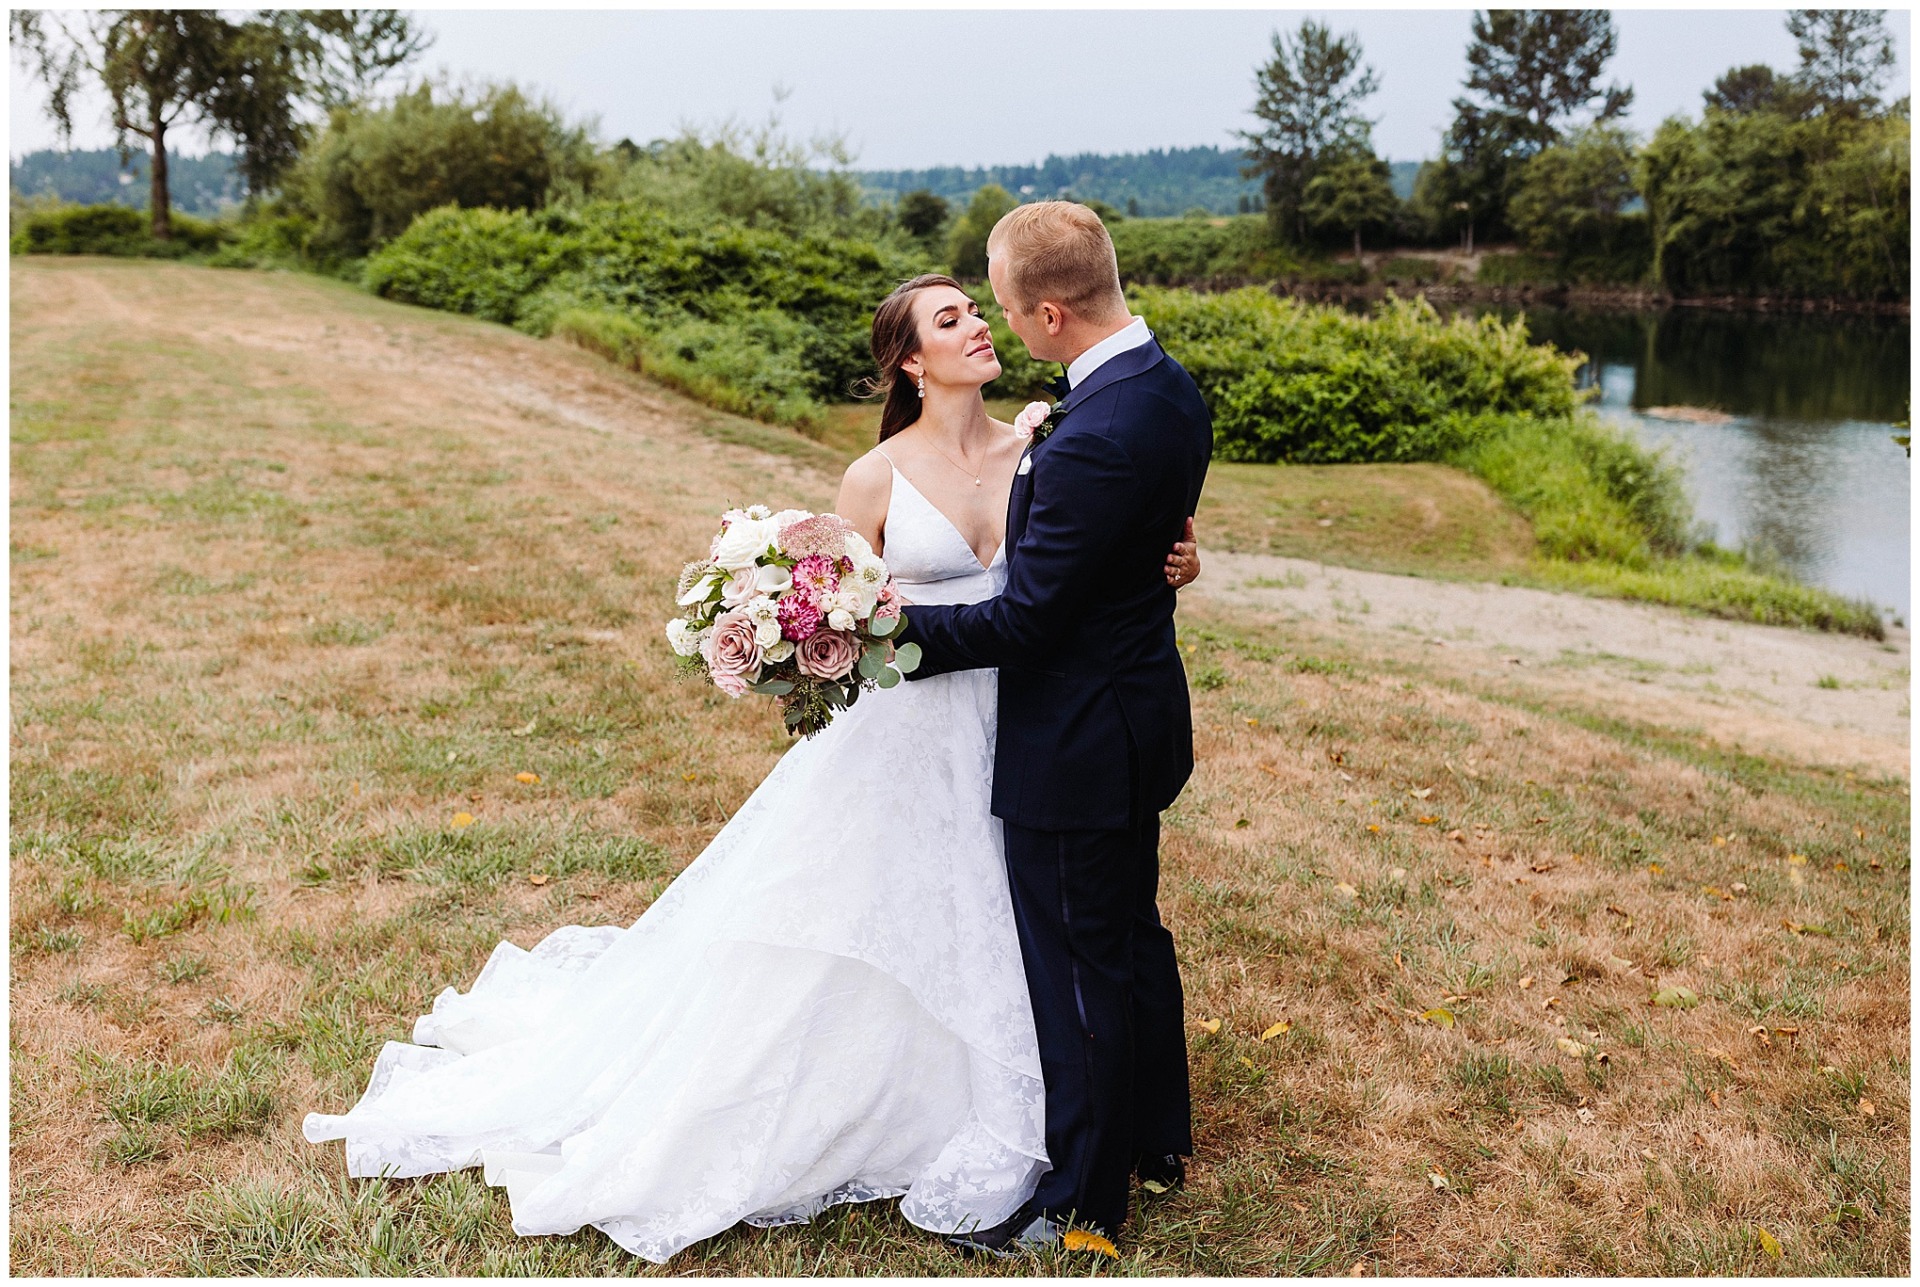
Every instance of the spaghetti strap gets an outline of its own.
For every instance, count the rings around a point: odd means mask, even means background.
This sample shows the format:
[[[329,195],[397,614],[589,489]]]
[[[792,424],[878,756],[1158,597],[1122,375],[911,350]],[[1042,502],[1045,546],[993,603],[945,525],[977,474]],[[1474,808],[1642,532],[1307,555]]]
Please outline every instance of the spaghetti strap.
[[[873,450],[884,458],[888,460],[890,466],[897,473],[898,469],[897,463],[893,461],[891,457],[883,448],[876,444]]]

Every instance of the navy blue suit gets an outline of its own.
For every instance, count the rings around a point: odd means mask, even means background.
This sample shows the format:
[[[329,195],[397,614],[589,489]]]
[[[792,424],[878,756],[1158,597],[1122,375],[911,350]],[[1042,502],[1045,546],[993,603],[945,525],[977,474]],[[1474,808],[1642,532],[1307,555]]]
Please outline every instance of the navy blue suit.
[[[1107,359],[1065,397],[1058,427],[1029,452],[1013,482],[1007,525],[1007,584],[1000,596],[970,605],[909,606],[903,636],[924,650],[915,679],[960,669],[999,668],[999,712],[992,808],[1005,826],[1010,884],[1032,998],[1047,1094],[1047,1141],[1052,1167],[1034,1197],[1040,1211],[1117,1231],[1125,1217],[1133,1155],[1192,1152],[1181,993],[1173,942],[1157,915],[1158,815],[1181,791],[1193,765],[1190,701],[1173,625],[1176,593],[1164,580],[1164,559],[1196,508],[1212,449],[1211,420],[1192,378],[1152,340]]]

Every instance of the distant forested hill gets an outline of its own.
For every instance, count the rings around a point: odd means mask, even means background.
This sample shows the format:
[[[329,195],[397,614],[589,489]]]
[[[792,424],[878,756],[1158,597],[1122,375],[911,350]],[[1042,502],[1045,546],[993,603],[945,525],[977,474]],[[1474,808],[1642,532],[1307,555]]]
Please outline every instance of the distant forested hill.
[[[137,152],[123,171],[116,150],[108,149],[68,152],[42,150],[26,154],[10,164],[10,187],[22,196],[51,195],[79,204],[116,204],[145,209],[149,198],[149,157]],[[203,157],[186,157],[169,151],[168,172],[173,208],[192,214],[210,216],[244,197],[230,153],[215,152]]]
[[[1222,215],[1260,207],[1260,183],[1240,177],[1244,158],[1238,150],[1207,146],[1115,155],[1080,154],[1066,157],[1051,155],[1038,165],[855,172],[871,199],[889,203],[904,192],[924,188],[951,201],[965,201],[980,187],[995,183],[1027,199],[1064,196],[1098,200],[1142,216],[1171,216],[1199,207]],[[1410,195],[1419,162],[1395,162],[1392,184],[1403,200]]]

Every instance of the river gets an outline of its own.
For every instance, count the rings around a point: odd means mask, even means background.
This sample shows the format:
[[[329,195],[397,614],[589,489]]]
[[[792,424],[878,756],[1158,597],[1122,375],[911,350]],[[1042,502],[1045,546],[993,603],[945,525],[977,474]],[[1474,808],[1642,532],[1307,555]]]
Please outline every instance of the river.
[[[1678,309],[1649,314],[1534,307],[1525,309],[1532,337],[1589,355],[1580,382],[1599,389],[1599,414],[1672,453],[1683,466],[1696,515],[1722,546],[1765,549],[1801,580],[1885,606],[1903,622],[1909,619],[1910,470],[1908,457],[1890,437],[1908,413],[1910,393],[1910,322],[1905,318],[1842,315],[1790,316]],[[1646,414],[1651,408],[1695,408],[1724,413],[1704,423]]]

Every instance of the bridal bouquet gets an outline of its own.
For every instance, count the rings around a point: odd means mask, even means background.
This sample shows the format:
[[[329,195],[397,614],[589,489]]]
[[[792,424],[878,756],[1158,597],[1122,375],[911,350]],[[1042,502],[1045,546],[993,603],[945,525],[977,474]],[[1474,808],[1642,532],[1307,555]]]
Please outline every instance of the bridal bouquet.
[[[884,562],[841,516],[755,506],[725,512],[707,558],[688,564],[679,577],[676,600],[685,612],[666,624],[667,639],[677,655],[733,698],[756,692],[778,699],[789,731],[812,737],[868,688],[892,688],[919,665],[919,647],[890,643],[904,625],[903,606]]]

